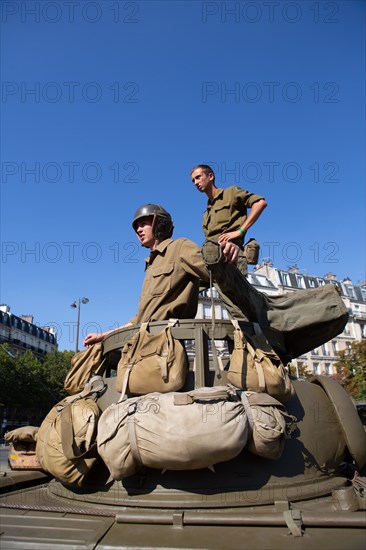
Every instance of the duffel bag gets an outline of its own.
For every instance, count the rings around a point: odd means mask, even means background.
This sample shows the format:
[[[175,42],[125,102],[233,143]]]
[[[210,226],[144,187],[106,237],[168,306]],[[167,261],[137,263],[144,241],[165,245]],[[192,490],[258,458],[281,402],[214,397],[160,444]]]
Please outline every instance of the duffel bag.
[[[103,374],[106,364],[105,359],[103,359],[103,343],[101,342],[95,344],[84,350],[75,354],[71,360],[71,367],[64,381],[64,388],[71,396],[81,392],[87,382],[94,376]]]
[[[110,405],[103,413],[100,419],[97,440],[99,453],[115,480],[120,480],[135,473],[143,465],[148,467],[173,470],[187,470],[204,468],[231,459],[239,454],[247,443],[250,430],[250,421],[247,414],[248,403],[245,394],[227,386],[218,386],[210,388],[202,388],[188,392],[152,393],[145,396],[132,398]]]
[[[284,402],[288,401],[295,393],[291,382],[283,364],[277,355],[270,347],[267,341],[261,350],[259,347],[254,348],[239,326],[238,321],[232,320],[234,327],[234,348],[230,358],[230,363],[227,375],[228,381],[236,387],[251,391],[267,393],[279,401]],[[257,331],[260,330],[259,325],[256,326]],[[262,341],[265,335],[261,334]]]
[[[252,431],[246,447],[249,451],[264,458],[271,459],[278,459],[282,454],[285,444],[285,440],[290,438],[292,433],[296,428],[297,419],[293,416],[288,414],[283,404],[272,397],[264,393],[245,392],[249,402],[252,418]]]
[[[6,433],[4,437],[7,444],[21,442],[33,443],[36,442],[39,429],[39,427],[31,426],[23,426]]]
[[[76,486],[82,486],[88,482],[88,477],[94,467],[100,459],[98,455],[96,441],[97,425],[101,412],[96,402],[98,396],[102,394],[106,387],[105,382],[99,375],[89,381],[82,392],[74,396],[67,397],[52,408],[40,426],[37,436],[36,454],[41,466],[58,480],[67,485]]]
[[[152,392],[158,392],[162,393],[176,391],[183,387],[188,369],[188,362],[185,350],[181,342],[172,336],[171,329],[178,320],[169,320],[167,327],[157,334],[151,334],[148,330],[148,323],[142,323],[140,329],[123,348],[121,356],[117,369],[116,389],[123,394],[127,393],[140,395]]]

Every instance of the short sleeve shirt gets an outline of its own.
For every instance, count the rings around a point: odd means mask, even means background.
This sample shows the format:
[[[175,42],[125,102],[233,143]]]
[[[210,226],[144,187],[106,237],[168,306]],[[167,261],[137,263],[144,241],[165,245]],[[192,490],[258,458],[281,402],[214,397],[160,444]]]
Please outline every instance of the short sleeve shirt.
[[[176,240],[168,239],[161,242],[146,260],[145,277],[140,297],[138,313],[129,321],[134,324],[151,321],[166,320],[170,318],[193,319],[196,315],[198,303],[199,284],[200,280],[207,282],[209,277],[200,249],[195,243],[187,239],[181,238]]]
[[[208,201],[207,210],[204,212],[202,226],[206,239],[212,239],[216,240],[223,233],[237,230],[244,222],[247,217],[247,208],[251,208],[253,204],[259,200],[264,199],[264,197],[247,191],[236,186],[233,186],[225,189],[218,189],[218,193],[212,202]]]

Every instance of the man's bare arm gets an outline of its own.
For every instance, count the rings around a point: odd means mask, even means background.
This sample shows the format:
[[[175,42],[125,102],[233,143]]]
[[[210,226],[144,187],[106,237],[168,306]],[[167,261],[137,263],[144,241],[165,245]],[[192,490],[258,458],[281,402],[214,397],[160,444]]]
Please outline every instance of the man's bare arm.
[[[264,199],[260,199],[253,204],[251,208],[248,216],[240,228],[240,229],[228,233],[224,233],[219,237],[218,241],[221,245],[221,243],[226,243],[239,238],[255,223],[260,216],[267,205],[266,201]]]

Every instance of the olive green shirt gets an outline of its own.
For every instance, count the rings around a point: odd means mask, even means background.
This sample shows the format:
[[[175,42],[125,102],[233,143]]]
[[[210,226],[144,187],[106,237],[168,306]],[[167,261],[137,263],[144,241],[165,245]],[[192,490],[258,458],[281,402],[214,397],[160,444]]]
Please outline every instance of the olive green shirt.
[[[202,226],[206,239],[212,239],[216,240],[221,234],[237,230],[244,222],[247,217],[247,208],[251,208],[253,204],[259,200],[264,199],[264,197],[247,191],[236,186],[234,186],[224,189],[219,188],[216,196],[212,202],[208,201],[207,210],[204,212]],[[244,236],[240,239],[239,237],[237,244],[242,247]]]
[[[184,238],[180,238],[176,240],[169,239],[162,241],[150,254],[146,259],[145,276],[139,302],[138,313],[129,321],[134,324],[151,321],[166,320],[170,318],[193,319],[197,311],[199,287],[199,280],[208,281],[209,277],[200,249],[194,242]]]

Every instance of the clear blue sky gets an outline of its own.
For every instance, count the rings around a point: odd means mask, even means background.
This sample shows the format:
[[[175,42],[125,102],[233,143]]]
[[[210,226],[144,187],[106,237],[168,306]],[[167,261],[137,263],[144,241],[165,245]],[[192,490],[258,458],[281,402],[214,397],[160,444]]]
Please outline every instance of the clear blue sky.
[[[137,246],[130,220],[140,203],[159,202],[174,216],[176,237],[186,236],[202,244],[201,218],[206,202],[190,183],[189,169],[197,163],[212,163],[223,186],[235,184],[265,196],[269,206],[250,234],[261,242],[261,257],[271,257],[276,267],[285,268],[296,263],[304,273],[322,276],[331,270],[340,280],[349,275],[355,284],[365,280],[365,7],[364,1],[228,2],[86,1],[72,2],[2,1],[2,145],[1,149],[2,247],[1,302],[9,304],[14,314],[32,314],[39,325],[53,324],[58,330],[60,349],[74,349],[72,329],[77,312],[69,306],[78,297],[87,296],[91,301],[81,309],[81,332],[112,328],[128,320],[136,311],[147,251]]]

